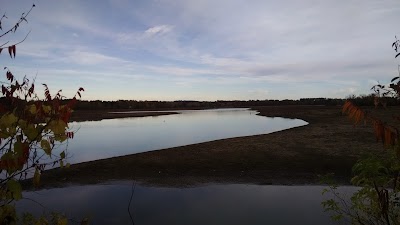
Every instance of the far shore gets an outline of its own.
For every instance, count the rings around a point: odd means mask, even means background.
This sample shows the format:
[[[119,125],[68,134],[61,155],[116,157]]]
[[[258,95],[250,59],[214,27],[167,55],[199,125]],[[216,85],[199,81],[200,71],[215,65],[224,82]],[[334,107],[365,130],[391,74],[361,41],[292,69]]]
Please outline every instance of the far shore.
[[[116,110],[112,111],[108,110],[78,110],[73,113],[70,120],[72,122],[93,121],[99,121],[105,119],[125,118],[134,117],[160,116],[166,115],[177,114],[177,112],[169,111],[137,111],[133,112],[133,110],[123,110],[125,111],[120,110],[116,111]]]
[[[296,185],[319,184],[321,175],[333,173],[338,184],[348,184],[351,177],[351,167],[362,155],[384,150],[382,144],[375,141],[371,126],[367,125],[354,126],[350,120],[342,114],[340,106],[269,106],[252,108],[259,111],[259,116],[295,118],[307,121],[309,125],[263,135],[233,138],[214,141],[111,158],[75,164],[67,169],[58,168],[46,171],[42,174],[42,187],[56,187],[71,184],[92,184],[105,182],[113,180],[134,180],[146,185],[182,187],[212,183],[242,183],[280,185]],[[158,116],[170,114],[172,112],[153,112],[133,113],[81,112],[74,113],[71,119],[77,121],[82,121],[88,118],[105,119],[138,116]],[[400,108],[396,107],[389,110],[369,109],[374,113],[387,121],[392,119],[392,114],[400,114]]]

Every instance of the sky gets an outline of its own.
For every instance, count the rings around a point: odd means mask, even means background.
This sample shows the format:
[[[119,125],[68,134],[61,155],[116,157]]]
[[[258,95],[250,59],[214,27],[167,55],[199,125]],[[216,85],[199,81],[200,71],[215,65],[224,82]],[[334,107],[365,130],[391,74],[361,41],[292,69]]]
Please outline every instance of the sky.
[[[14,25],[23,12],[27,12],[34,2],[35,7],[28,16],[28,23],[23,23],[16,32],[0,38],[0,45],[8,40],[10,44],[22,40],[30,30],[27,39],[16,47],[16,58],[12,60],[4,50],[0,56],[1,66],[7,66],[20,80],[24,76],[35,80],[36,86],[45,82],[53,93],[62,88],[65,97],[72,97],[79,87],[85,88],[82,100],[198,100],[202,101],[233,100],[295,99],[317,97],[344,98],[350,95],[370,94],[372,85],[379,83],[386,84],[398,74],[399,59],[394,59],[395,53],[391,47],[396,35],[400,36],[400,0],[301,0],[124,0],[35,0],[1,0],[0,13],[8,16],[2,22],[3,30]],[[5,81],[5,71],[0,80]]]

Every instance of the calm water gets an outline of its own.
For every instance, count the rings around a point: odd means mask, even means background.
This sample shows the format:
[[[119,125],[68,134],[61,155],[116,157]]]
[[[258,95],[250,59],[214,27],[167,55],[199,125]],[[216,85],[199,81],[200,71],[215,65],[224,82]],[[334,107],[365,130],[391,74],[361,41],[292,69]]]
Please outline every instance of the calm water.
[[[325,198],[320,194],[324,187],[318,186],[270,186],[237,184],[211,185],[188,188],[165,188],[136,185],[132,202],[129,206],[133,183],[120,181],[104,184],[81,186],[75,186],[24,193],[24,197],[40,202],[47,210],[65,213],[70,218],[80,218],[87,217],[91,218],[91,224],[132,224],[128,208],[132,213],[134,223],[142,225],[159,224],[295,224],[332,224],[328,214],[324,213],[320,203]],[[217,110],[180,111],[181,114],[155,117],[116,119],[89,122],[71,123],[70,128],[79,129],[74,139],[68,144],[69,162],[73,163],[91,160],[197,143],[220,139],[269,133],[308,124],[301,120],[256,116],[256,112],[244,109],[221,109]],[[44,209],[35,202],[28,200],[22,200],[17,203],[19,212],[26,211],[41,214]],[[349,187],[344,187],[345,192],[350,192],[355,188]],[[59,150],[66,147],[62,145]]]
[[[195,110],[179,111],[180,114],[155,117],[129,118],[104,120],[100,121],[80,122],[71,123],[70,128],[77,131],[73,140],[68,143],[68,150],[69,162],[74,163],[148,151],[192,144],[227,138],[263,134],[308,124],[306,122],[298,119],[270,118],[261,116],[257,116],[255,111],[244,109],[218,109],[216,110]],[[60,146],[59,151],[64,150],[66,146]]]
[[[330,196],[322,196],[321,192],[325,186],[270,186],[237,184],[227,185],[213,185],[190,188],[161,188],[136,185],[131,204],[129,205],[132,189],[132,183],[128,182],[115,183],[83,186],[76,186],[32,192],[26,192],[24,196],[36,200],[48,209],[64,213],[71,218],[78,218],[91,217],[91,224],[132,224],[128,211],[129,206],[135,224],[139,225],[178,224],[186,225],[205,224],[212,225],[235,224],[239,225],[248,224],[256,225],[260,224],[294,224],[298,225],[327,224],[336,224],[330,221],[329,213],[324,213],[320,202]],[[20,212],[26,210],[38,214],[42,212],[43,208],[30,200],[20,200],[17,205]],[[340,187],[340,192],[349,194],[355,191],[356,187]]]

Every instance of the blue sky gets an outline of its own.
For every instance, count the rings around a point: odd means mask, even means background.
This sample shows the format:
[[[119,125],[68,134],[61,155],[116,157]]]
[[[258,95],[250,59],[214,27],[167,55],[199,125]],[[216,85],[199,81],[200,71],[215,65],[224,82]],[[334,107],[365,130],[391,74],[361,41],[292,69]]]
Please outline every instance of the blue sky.
[[[36,83],[47,83],[52,91],[62,89],[65,96],[71,97],[79,87],[84,87],[83,100],[116,100],[120,99],[149,100],[230,100],[269,99],[296,99],[308,97],[336,97],[343,98],[351,94],[369,94],[371,86],[377,82],[384,84],[398,74],[397,67],[399,60],[394,59],[395,52],[391,47],[395,35],[400,36],[400,2],[396,0],[339,0],[335,1],[297,0],[274,1],[270,0],[162,0],[35,0],[36,6],[28,17],[28,23],[22,25],[16,33],[0,39],[11,43],[19,41],[31,30],[26,41],[17,46],[16,59],[11,59],[4,50],[0,56],[2,66],[7,66],[18,77],[36,77]],[[3,28],[10,27],[34,2],[26,0],[2,0],[0,14],[6,13],[8,19],[3,21]]]

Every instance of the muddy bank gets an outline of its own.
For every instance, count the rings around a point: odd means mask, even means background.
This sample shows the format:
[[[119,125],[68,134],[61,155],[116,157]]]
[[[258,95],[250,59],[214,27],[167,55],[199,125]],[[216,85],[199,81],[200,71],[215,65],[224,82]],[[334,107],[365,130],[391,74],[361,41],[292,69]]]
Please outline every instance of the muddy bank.
[[[319,175],[330,173],[335,173],[335,178],[342,184],[347,184],[351,176],[351,167],[361,155],[369,152],[382,151],[382,144],[375,142],[371,126],[354,126],[346,117],[342,115],[340,106],[269,106],[253,108],[259,111],[260,116],[295,118],[302,119],[310,123],[308,125],[269,134],[220,140],[197,144],[118,157],[82,163],[73,165],[68,169],[55,169],[47,171],[42,175],[42,184],[47,187],[64,185],[70,183],[89,184],[117,180],[133,179],[145,184],[168,186],[186,186],[209,183],[244,183],[267,184],[314,184],[319,182]],[[370,110],[386,119],[390,119],[393,113],[400,113],[399,107],[392,110]]]

